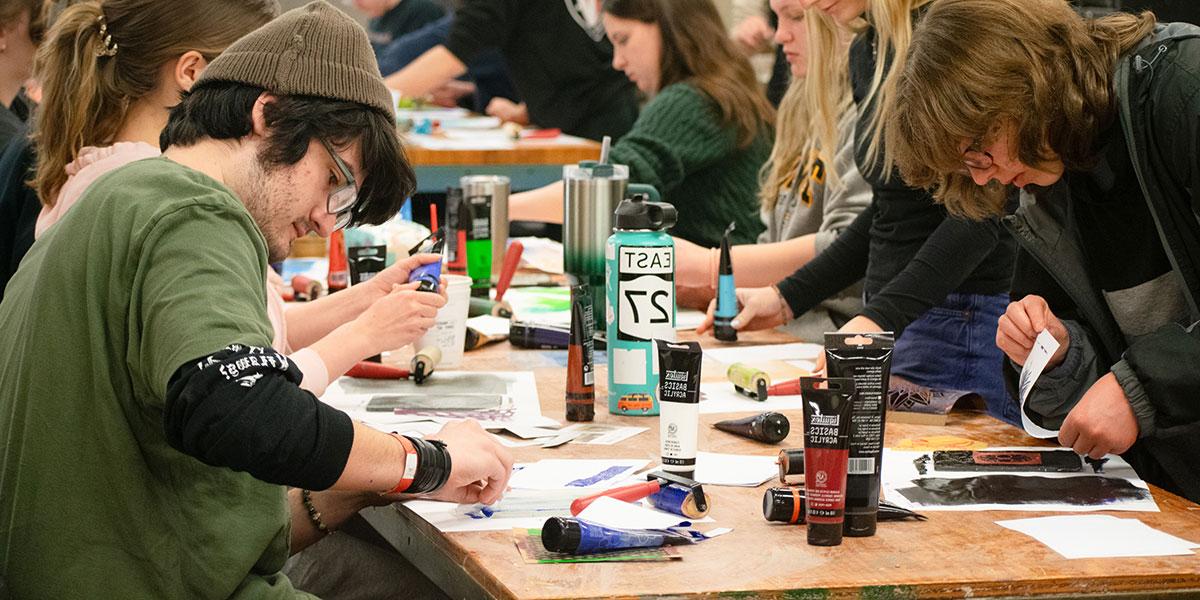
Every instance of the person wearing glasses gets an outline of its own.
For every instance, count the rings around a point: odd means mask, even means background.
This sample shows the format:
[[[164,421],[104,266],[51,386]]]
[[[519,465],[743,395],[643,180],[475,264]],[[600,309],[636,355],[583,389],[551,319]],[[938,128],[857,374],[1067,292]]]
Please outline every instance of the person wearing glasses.
[[[903,176],[914,185],[930,189],[951,212],[972,219],[1002,218],[1021,245],[1013,282],[1012,299],[999,323],[995,344],[1007,355],[1007,376],[1015,384],[1040,332],[1048,331],[1060,345],[1027,396],[1025,411],[1034,422],[1058,434],[1059,443],[1093,459],[1120,452],[1146,481],[1200,502],[1200,216],[1198,156],[1200,152],[1200,27],[1179,23],[1156,23],[1153,13],[1119,13],[1093,20],[1082,19],[1064,0],[938,0],[918,28],[897,88],[895,112],[887,127],[887,143]],[[1019,203],[1005,201],[1018,192]]]
[[[294,240],[312,230],[326,237],[341,223],[379,223],[394,216],[416,183],[395,128],[391,96],[381,80],[365,31],[346,14],[319,0],[287,13],[238,41],[211,62],[169,114],[161,139],[164,155],[131,163],[95,180],[68,214],[35,243],[0,302],[0,423],[5,451],[0,457],[0,574],[14,598],[114,597],[119,598],[306,598],[282,572],[288,556],[316,543],[367,504],[384,504],[413,495],[459,503],[495,503],[504,493],[512,468],[512,456],[472,420],[453,423],[424,439],[386,433],[364,426],[299,386],[308,375],[273,347],[264,296],[266,265],[287,255]],[[366,308],[372,319],[351,321],[339,342],[361,357],[392,347],[412,334],[392,316],[408,310],[417,330],[430,325],[443,296],[394,288]]]
[[[171,107],[192,87],[209,62],[235,40],[270,20],[279,11],[275,0],[162,3],[156,0],[107,0],[102,6],[96,1],[78,3],[63,12],[38,56],[38,70],[45,73],[44,101],[35,134],[39,147],[34,186],[44,203],[33,235],[38,239],[70,211],[95,181],[110,172],[135,161],[160,156],[159,138]],[[403,325],[407,333],[388,348],[398,348],[420,337],[424,329],[414,313],[428,311],[436,297],[419,296],[387,322],[379,324],[381,310],[363,314],[373,301],[386,296],[393,286],[407,284],[407,272],[413,265],[405,262],[379,274],[372,281],[338,294],[285,311],[282,297],[270,280],[279,278],[267,267],[266,303],[274,332],[272,346],[289,357],[305,375],[301,385],[319,396],[333,379],[370,354],[359,356],[344,339],[356,333],[338,327],[360,317],[366,322],[356,330],[386,337],[387,325]],[[342,164],[330,162],[327,185],[332,189],[327,210],[336,215],[335,230],[349,223],[357,189],[352,172]],[[109,75],[109,85],[89,84]],[[85,63],[72,66],[81,55]],[[105,33],[101,38],[101,14]]]

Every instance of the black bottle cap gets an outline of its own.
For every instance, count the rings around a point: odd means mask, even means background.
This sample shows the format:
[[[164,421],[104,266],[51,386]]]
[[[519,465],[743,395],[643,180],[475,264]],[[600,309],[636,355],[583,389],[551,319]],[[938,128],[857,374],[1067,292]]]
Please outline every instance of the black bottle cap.
[[[843,531],[846,536],[853,537],[867,537],[872,536],[876,533],[877,525],[877,513],[873,511],[869,513],[857,514],[846,514],[845,518]]]
[[[582,538],[581,528],[577,520],[560,517],[550,517],[543,525],[541,534],[543,546],[551,552],[574,553],[578,548]]]
[[[644,194],[636,194],[629,198],[622,200],[614,212],[614,229],[623,230],[650,230],[661,231],[674,226],[677,220],[677,213],[675,207],[671,204],[659,202],[651,202],[647,200],[648,196]]]
[[[787,524],[805,523],[805,511],[803,489],[796,487],[774,487],[767,490],[763,498],[763,512],[767,521],[789,523]]]
[[[786,416],[775,412],[765,414],[762,423],[762,429],[763,441],[774,444],[783,440],[790,434],[790,423]]]
[[[841,544],[843,535],[843,526],[841,523],[831,524],[821,524],[807,523],[807,542],[809,545],[824,546],[835,546]]]

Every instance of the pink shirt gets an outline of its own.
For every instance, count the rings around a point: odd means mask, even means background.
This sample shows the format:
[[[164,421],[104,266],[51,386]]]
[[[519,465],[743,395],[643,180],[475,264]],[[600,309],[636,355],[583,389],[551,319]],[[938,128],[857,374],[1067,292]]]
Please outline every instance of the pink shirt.
[[[54,207],[43,206],[35,227],[35,239],[64,217],[69,210],[77,203],[89,186],[102,176],[111,171],[136,161],[161,156],[161,151],[157,147],[141,142],[118,142],[110,146],[100,147],[84,147],[74,161],[65,167],[68,178],[60,190]],[[329,382],[328,372],[323,361],[315,351],[306,348],[292,354],[288,344],[284,302],[280,290],[284,282],[270,267],[266,266],[266,286],[267,312],[274,331],[273,348],[289,357],[304,374],[301,386],[318,396],[322,394]]]

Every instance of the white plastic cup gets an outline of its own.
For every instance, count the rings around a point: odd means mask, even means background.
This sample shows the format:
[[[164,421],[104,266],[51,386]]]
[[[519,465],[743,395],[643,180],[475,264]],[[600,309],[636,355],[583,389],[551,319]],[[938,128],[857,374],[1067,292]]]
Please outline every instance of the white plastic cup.
[[[448,302],[437,313],[435,324],[414,345],[414,352],[434,345],[440,349],[443,358],[436,368],[451,368],[459,366],[463,357],[472,279],[468,276],[447,274],[442,276],[446,281]]]

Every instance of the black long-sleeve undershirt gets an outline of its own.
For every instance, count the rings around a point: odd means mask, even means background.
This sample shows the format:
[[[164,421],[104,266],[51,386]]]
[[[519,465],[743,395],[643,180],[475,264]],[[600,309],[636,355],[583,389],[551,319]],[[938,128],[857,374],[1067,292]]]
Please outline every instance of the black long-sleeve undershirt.
[[[348,415],[319,401],[313,394],[298,387],[303,375],[293,363],[272,349],[235,344],[209,356],[190,361],[179,368],[169,382],[164,413],[164,424],[167,440],[172,447],[209,465],[243,471],[265,482],[317,490],[325,489],[333,485],[341,475],[348,459],[354,436],[352,422]]]

